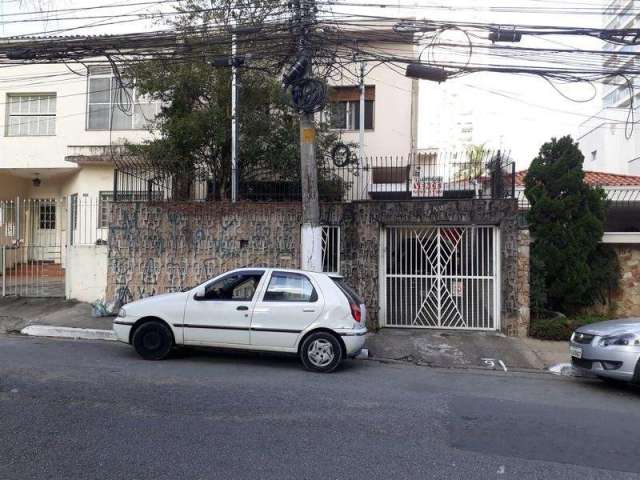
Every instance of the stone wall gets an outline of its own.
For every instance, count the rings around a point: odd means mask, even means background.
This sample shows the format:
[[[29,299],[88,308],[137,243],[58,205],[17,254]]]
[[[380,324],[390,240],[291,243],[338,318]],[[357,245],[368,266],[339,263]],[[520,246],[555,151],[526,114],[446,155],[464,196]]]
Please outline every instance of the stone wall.
[[[183,204],[169,203],[153,204],[135,203],[131,204],[117,203],[113,206],[109,240],[109,261],[107,298],[125,303],[140,298],[161,293],[179,291],[196,285],[224,271],[245,266],[272,266],[295,268],[299,267],[301,210],[299,204],[267,204],[244,203],[234,204],[216,203]]]
[[[507,335],[524,337],[528,336],[530,317],[530,286],[529,281],[530,259],[530,237],[529,230],[523,229],[518,232],[517,239],[517,255],[515,276],[511,278],[507,279],[503,276],[503,282],[513,282],[515,289],[504,287],[515,297],[510,300],[511,310],[508,312],[504,312],[503,318],[506,324],[505,332]]]
[[[300,203],[283,204],[277,203],[266,204],[248,203],[229,204],[216,202],[199,204],[114,204],[109,244],[108,298],[125,302],[162,292],[180,290],[194,285],[226,270],[243,266],[272,266],[299,268],[301,210]],[[510,335],[525,335],[528,327],[528,240],[517,229],[517,206],[513,200],[443,200],[439,201],[357,202],[345,204],[324,204],[321,208],[322,224],[341,226],[341,272],[365,298],[368,308],[370,328],[378,328],[379,257],[381,228],[391,225],[499,225],[501,230],[502,302],[502,330]]]
[[[620,283],[618,289],[612,294],[611,301],[611,306],[613,311],[616,316],[625,317],[640,317],[640,245],[636,244],[614,244],[613,247],[617,254],[619,260],[621,271]]]

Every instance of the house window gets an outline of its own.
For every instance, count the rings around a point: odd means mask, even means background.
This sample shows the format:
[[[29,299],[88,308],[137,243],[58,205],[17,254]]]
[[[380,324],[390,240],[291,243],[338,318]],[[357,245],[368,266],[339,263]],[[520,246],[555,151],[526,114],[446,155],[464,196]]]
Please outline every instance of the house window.
[[[119,85],[110,68],[106,67],[92,67],[89,71],[88,85],[87,130],[127,130],[148,128],[151,123],[160,111],[160,104],[139,93],[131,81],[128,86]]]
[[[595,150],[591,152],[591,161],[595,161],[597,158],[597,150]]]
[[[51,136],[55,135],[56,112],[56,94],[7,94],[7,101],[8,105],[7,136]]]
[[[330,91],[330,105],[328,115],[328,120],[331,128],[347,130],[358,130],[360,127],[360,91],[359,87],[332,87]],[[365,120],[364,126],[365,130],[374,130],[374,122],[375,87],[366,86],[365,89],[365,110],[364,114]]]
[[[56,207],[55,203],[42,203],[39,207],[39,228],[42,230],[52,230],[56,228]]]
[[[323,272],[334,273],[340,273],[340,226],[322,226],[322,258]]]

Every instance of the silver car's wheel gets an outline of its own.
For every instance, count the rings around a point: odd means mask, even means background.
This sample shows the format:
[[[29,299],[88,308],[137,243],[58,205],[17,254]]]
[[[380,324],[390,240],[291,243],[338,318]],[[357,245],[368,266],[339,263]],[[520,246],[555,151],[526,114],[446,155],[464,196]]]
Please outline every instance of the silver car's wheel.
[[[327,339],[318,339],[309,344],[308,356],[311,363],[316,367],[323,368],[332,362],[335,356],[332,345]]]
[[[333,371],[340,363],[344,355],[341,344],[336,336],[328,332],[321,331],[313,333],[304,339],[300,349],[300,355],[302,362],[306,369],[313,371],[327,373]]]

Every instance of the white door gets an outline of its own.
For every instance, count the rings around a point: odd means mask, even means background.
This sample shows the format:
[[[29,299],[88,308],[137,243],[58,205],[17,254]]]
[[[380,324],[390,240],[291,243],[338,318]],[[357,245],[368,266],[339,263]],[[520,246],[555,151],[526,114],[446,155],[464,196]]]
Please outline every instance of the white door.
[[[212,281],[205,288],[205,294],[201,299],[193,296],[187,300],[183,325],[184,331],[184,343],[189,344],[211,345],[220,344],[227,344],[248,345],[250,341],[251,316],[255,301],[256,293],[259,289],[264,276],[264,270],[253,270],[230,273]]]
[[[283,347],[290,348],[294,347],[298,336],[321,315],[325,303],[318,290],[309,276],[299,273],[276,271],[271,272],[268,284],[255,306],[251,326],[251,345],[267,347]]]
[[[60,261],[60,244],[58,240],[58,206],[56,200],[51,200],[37,200],[29,202],[33,236],[29,246],[30,248],[29,256],[31,260],[46,261]]]

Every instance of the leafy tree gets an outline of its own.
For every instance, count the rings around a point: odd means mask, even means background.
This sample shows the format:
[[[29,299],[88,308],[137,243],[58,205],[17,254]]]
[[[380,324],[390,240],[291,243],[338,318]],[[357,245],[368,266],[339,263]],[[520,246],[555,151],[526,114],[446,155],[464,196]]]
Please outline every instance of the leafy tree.
[[[533,239],[531,253],[533,296],[531,305],[538,309],[542,305],[549,309],[566,313],[574,313],[581,308],[592,305],[598,300],[605,298],[608,289],[615,286],[619,275],[615,254],[606,246],[600,243],[603,234],[606,211],[606,196],[602,188],[592,188],[584,182],[583,162],[584,158],[577,145],[569,135],[543,144],[538,155],[533,161],[525,178],[525,193],[530,205],[528,220]]]
[[[183,52],[175,56],[133,63],[130,69],[136,87],[141,93],[161,102],[161,111],[151,126],[156,134],[153,139],[138,145],[127,145],[128,151],[159,176],[172,180],[174,198],[189,198],[194,179],[207,180],[213,185],[216,199],[229,197],[231,178],[231,68],[211,66],[213,58],[230,58],[231,35],[219,43],[207,41],[207,55],[189,55],[190,50],[201,52],[203,39],[198,32],[230,24],[228,4],[225,0],[191,0],[180,4],[183,14],[173,26],[182,34]],[[279,83],[279,76],[282,66],[272,60],[246,58],[246,65],[238,69],[239,97],[237,116],[239,133],[238,146],[239,169],[243,181],[268,181],[300,185],[298,114],[291,107]],[[267,1],[236,8],[236,26],[260,28],[275,7],[282,5],[279,1]],[[338,138],[323,125],[318,125],[317,154],[321,173],[326,154]],[[258,33],[255,40],[264,51],[269,41],[265,33]],[[241,45],[251,51],[252,40],[246,37]]]

